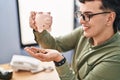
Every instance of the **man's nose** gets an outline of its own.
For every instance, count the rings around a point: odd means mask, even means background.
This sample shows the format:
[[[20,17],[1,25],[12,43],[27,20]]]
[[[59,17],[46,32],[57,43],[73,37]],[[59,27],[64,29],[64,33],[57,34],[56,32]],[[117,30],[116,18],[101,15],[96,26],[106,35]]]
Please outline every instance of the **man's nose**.
[[[81,16],[79,19],[80,24],[82,24],[86,23],[86,22]]]

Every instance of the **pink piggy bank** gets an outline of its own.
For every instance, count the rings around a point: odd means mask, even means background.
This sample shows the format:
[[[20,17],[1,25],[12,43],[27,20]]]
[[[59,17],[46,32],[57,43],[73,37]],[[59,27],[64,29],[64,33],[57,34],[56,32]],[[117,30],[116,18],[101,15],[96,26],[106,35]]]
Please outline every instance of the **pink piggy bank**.
[[[49,33],[51,31],[52,19],[52,15],[51,17],[50,12],[37,12],[35,18],[35,25],[37,26],[38,32],[42,32],[43,30],[47,30]]]

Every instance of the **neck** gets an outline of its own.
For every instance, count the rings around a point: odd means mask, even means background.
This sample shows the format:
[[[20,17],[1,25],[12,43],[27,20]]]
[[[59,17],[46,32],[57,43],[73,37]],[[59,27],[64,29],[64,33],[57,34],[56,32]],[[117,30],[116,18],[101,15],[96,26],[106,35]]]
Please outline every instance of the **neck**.
[[[114,35],[114,31],[113,30],[109,31],[109,30],[100,34],[98,35],[100,36],[94,36],[93,38],[93,42],[94,40],[93,45],[95,46],[99,45],[103,43],[109,39]]]

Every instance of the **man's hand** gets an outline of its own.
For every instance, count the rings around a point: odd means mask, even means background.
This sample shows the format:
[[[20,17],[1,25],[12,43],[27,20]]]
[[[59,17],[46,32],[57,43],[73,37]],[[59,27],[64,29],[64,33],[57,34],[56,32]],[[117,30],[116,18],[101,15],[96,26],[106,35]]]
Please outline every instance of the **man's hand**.
[[[36,12],[31,12],[30,14],[29,21],[30,27],[36,31],[38,31],[38,29],[36,25],[35,26],[35,22]]]
[[[51,61],[55,61],[58,62],[62,60],[64,58],[61,53],[56,50],[52,49],[41,49],[34,47],[26,47],[25,50],[26,51],[32,56],[42,61],[47,61],[47,62]]]

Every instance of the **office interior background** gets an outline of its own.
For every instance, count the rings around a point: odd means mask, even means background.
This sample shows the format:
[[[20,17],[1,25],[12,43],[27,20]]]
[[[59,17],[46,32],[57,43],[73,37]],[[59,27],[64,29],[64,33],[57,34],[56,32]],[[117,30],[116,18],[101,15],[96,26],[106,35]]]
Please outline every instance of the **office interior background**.
[[[16,0],[0,0],[0,11],[1,9],[0,14],[0,64],[7,63],[9,63],[10,62],[12,57],[14,54],[23,55],[28,55],[24,50],[22,46],[21,48],[20,38],[19,25],[18,14],[18,10]],[[67,58],[69,62],[71,60],[71,56],[73,52],[74,51],[70,51],[66,53],[65,55]]]

